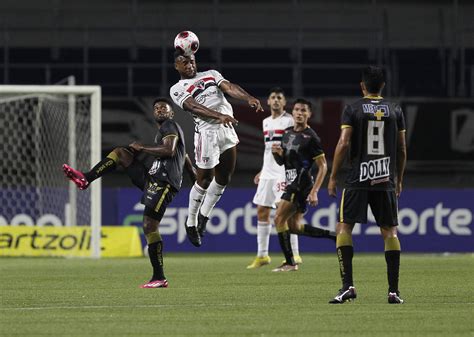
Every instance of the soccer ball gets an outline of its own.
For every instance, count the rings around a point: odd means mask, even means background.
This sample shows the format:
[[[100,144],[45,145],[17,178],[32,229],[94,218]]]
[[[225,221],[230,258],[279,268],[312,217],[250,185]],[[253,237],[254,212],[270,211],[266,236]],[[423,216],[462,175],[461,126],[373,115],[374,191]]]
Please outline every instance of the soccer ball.
[[[191,31],[182,31],[175,37],[174,44],[175,49],[178,49],[182,51],[182,52],[185,56],[189,56],[197,52],[197,51],[199,47],[199,40],[196,34]]]

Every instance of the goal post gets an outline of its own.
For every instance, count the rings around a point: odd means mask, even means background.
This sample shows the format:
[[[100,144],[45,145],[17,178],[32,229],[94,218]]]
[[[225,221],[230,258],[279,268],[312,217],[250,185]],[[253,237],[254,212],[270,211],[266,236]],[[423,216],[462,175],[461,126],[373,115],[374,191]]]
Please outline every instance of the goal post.
[[[80,170],[88,170],[101,159],[101,86],[49,85],[0,85],[0,220],[28,225],[91,226],[91,257],[99,258],[101,254],[100,236],[101,224],[101,183],[100,179],[91,184],[87,190],[78,192],[74,184],[65,179],[61,167],[64,162]]]

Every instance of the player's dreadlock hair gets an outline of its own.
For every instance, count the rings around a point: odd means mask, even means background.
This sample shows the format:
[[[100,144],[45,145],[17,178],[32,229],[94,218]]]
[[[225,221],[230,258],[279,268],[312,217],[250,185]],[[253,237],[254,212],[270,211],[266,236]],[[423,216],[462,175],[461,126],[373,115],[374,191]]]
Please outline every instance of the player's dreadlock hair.
[[[312,103],[309,101],[303,98],[297,98],[294,103],[294,105],[298,103],[302,104],[306,104],[311,112],[312,112]]]
[[[283,94],[281,95],[286,96],[284,90],[280,87],[274,87],[269,90],[269,95],[271,95],[272,93],[279,94]]]
[[[365,85],[365,86],[369,93],[379,93],[385,81],[384,72],[381,67],[371,65],[364,68],[362,72],[362,81]]]
[[[159,97],[155,99],[154,100],[152,106],[153,107],[154,107],[156,103],[160,102],[164,102],[168,104],[172,109],[173,105],[170,99],[169,99],[165,97]]]

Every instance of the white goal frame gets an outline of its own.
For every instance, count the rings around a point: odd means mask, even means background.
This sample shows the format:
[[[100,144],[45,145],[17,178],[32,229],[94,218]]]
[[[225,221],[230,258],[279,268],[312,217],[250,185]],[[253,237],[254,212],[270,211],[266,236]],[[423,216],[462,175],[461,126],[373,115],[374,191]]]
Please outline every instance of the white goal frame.
[[[69,105],[68,112],[70,124],[68,134],[69,140],[69,152],[70,164],[74,166],[76,149],[75,138],[75,112],[74,95],[90,95],[90,114],[91,149],[90,158],[91,164],[99,162],[101,158],[101,86],[73,85],[0,85],[0,94],[13,94],[17,95],[26,94],[55,94],[68,95]],[[101,253],[101,180],[99,179],[89,186],[91,190],[91,208],[90,212],[91,218],[91,257],[100,259]],[[65,216],[71,220],[64,225],[75,225],[75,217],[76,205],[70,203],[75,203],[77,190],[76,186],[71,181],[69,186],[70,208],[69,215]]]

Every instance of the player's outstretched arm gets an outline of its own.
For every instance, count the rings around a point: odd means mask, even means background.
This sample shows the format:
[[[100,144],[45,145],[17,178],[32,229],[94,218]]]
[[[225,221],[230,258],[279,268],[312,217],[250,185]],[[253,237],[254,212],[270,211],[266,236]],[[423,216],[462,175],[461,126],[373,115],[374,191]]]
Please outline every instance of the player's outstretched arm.
[[[264,111],[259,100],[248,93],[241,87],[238,85],[225,80],[221,82],[219,86],[222,91],[232,97],[238,99],[242,100],[247,102],[251,107],[256,109],[256,112],[262,112]]]
[[[317,174],[315,178],[315,182],[308,196],[307,200],[311,206],[317,206],[318,202],[318,195],[317,195],[322,184],[327,173],[327,162],[324,154],[322,154],[315,158],[315,163],[318,168]]]
[[[397,149],[397,180],[396,191],[397,197],[399,197],[402,191],[402,187],[405,168],[406,164],[407,156],[406,149],[405,130],[399,132],[398,136]]]
[[[183,108],[188,111],[200,117],[209,118],[219,120],[219,122],[225,125],[229,126],[233,124],[235,125],[239,122],[231,116],[220,113],[214,110],[208,108],[202,105],[197,102],[192,97],[188,97],[183,103]]]
[[[337,175],[343,163],[346,153],[349,148],[352,134],[352,127],[348,127],[341,130],[341,134],[336,147],[333,159],[333,163],[328,185],[328,192],[330,196],[336,197]]]
[[[149,146],[136,142],[131,143],[129,146],[135,150],[140,152],[144,152],[160,158],[172,157],[175,155],[178,141],[178,136],[173,134],[163,137],[163,144],[155,146]]]

